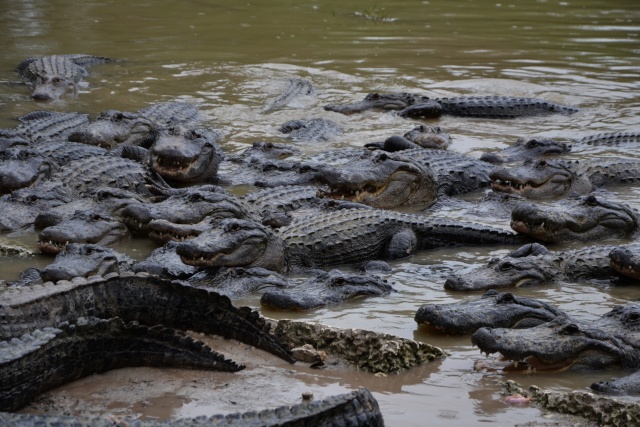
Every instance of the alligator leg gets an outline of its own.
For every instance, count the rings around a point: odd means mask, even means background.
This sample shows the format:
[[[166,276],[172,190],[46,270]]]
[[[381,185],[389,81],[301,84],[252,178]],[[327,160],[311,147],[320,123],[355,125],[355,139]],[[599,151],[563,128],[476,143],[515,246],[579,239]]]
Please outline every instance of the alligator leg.
[[[218,354],[202,343],[194,340],[182,332],[160,326],[148,327],[132,322],[126,325],[119,319],[104,320],[92,318],[81,318],[76,325],[61,324],[59,328],[46,328],[10,341],[0,343],[0,410],[12,411],[20,408],[44,391],[91,374],[124,367],[139,366],[174,366],[235,372],[244,368]]]

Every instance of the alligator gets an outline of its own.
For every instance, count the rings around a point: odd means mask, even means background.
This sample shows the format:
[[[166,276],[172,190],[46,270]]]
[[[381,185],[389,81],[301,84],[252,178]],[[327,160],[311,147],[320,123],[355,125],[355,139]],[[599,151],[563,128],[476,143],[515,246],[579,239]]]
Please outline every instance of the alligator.
[[[341,133],[341,128],[334,122],[330,120],[322,118],[311,118],[313,119],[295,120],[291,120],[285,123],[278,129],[280,133],[288,134],[293,141],[298,142],[319,142],[328,141]]]
[[[7,129],[0,129],[0,136],[7,138],[15,138],[17,143],[22,140],[31,143],[38,143],[54,139],[66,140],[77,129],[89,123],[89,117],[87,114],[73,113],[66,113],[37,110],[19,117],[20,124],[13,128]]]
[[[397,111],[399,116],[417,118],[437,118],[444,114],[465,117],[496,118],[510,118],[556,114],[569,115],[578,112],[576,108],[565,106],[536,98],[526,98],[495,96],[468,96],[445,98],[430,98],[425,96],[407,93],[370,93],[362,101],[350,104],[324,106],[325,110],[348,114],[357,113],[372,109]]]
[[[634,236],[640,227],[640,215],[636,210],[625,204],[607,201],[600,197],[590,195],[549,207],[538,206],[528,203],[522,203],[513,209],[511,217],[511,226],[514,231],[530,236],[534,239],[548,243],[555,243],[575,241],[589,241],[613,238],[630,238]]]
[[[640,305],[635,303],[615,306],[611,311],[592,321],[581,321],[561,317],[532,328],[518,330],[501,328],[480,328],[471,337],[472,343],[478,346],[481,352],[489,354],[499,351],[504,359],[514,361],[514,368],[521,370],[554,371],[576,370],[580,371],[605,369],[611,367],[618,367],[624,369],[640,369]]]
[[[75,96],[78,91],[78,83],[89,74],[86,68],[92,65],[113,62],[110,58],[80,54],[66,54],[37,57],[32,57],[24,60],[17,67],[16,71],[24,78],[33,83],[33,92],[31,96],[34,100],[42,101],[55,100],[61,98],[71,91]]]
[[[81,317],[75,323],[63,322],[53,327],[47,327],[8,341],[0,342],[0,411],[15,411],[27,404],[42,392],[85,376],[118,368],[140,366],[175,367],[236,372],[244,368],[219,354],[201,342],[189,337],[186,333],[158,325],[151,327],[132,322],[126,323],[117,318],[107,320]]]
[[[233,219],[226,219],[217,227],[202,233],[195,238],[179,244],[176,250],[185,264],[204,267],[221,266],[232,266],[261,267],[277,271],[293,271],[332,265],[359,263],[375,259],[395,259],[408,256],[419,250],[464,244],[516,244],[522,241],[521,237],[503,230],[471,223],[441,219],[377,209],[348,209],[335,212],[323,213],[293,222],[287,226],[274,230],[252,221]]]
[[[125,224],[113,216],[97,211],[77,210],[71,218],[63,220],[56,224],[45,228],[40,231],[38,237],[37,246],[40,252],[50,254],[56,254],[65,249],[68,244],[73,243],[91,243],[101,245],[113,245],[131,237],[131,233]]]
[[[67,415],[43,415],[0,412],[0,424],[24,427],[40,427],[44,426],[73,427],[85,426],[90,427],[124,426],[131,427],[194,427],[198,426],[217,427],[250,427],[303,426],[314,425],[319,426],[384,427],[384,422],[378,403],[370,392],[365,388],[361,388],[348,393],[332,396],[319,400],[257,411],[252,410],[247,412],[214,415],[210,417],[187,418],[174,420],[149,420],[105,417],[101,418],[78,417]]]
[[[598,393],[612,395],[631,395],[636,396],[640,395],[640,370],[632,374],[608,381],[602,381],[591,384],[590,388]]]
[[[259,291],[288,288],[292,287],[290,280],[275,272],[263,268],[253,267],[255,268],[231,267],[230,268],[208,269],[201,270],[184,281],[191,286],[217,292],[218,294],[227,296],[233,299],[244,296],[252,292]]]
[[[640,281],[640,259],[638,258],[637,251],[633,250],[633,248],[619,247],[614,249],[609,253],[610,265],[616,272],[622,276]]]
[[[346,165],[338,167],[328,166],[320,166],[313,182],[326,185],[329,191],[318,189],[318,195],[324,197],[340,200],[347,200],[365,204],[375,208],[388,209],[403,206],[416,206],[425,208],[433,204],[437,197],[438,186],[432,170],[413,160],[413,158],[396,155],[392,157],[384,151],[377,151],[370,155],[366,155]]]
[[[269,290],[263,294],[260,301],[262,306],[270,309],[303,311],[329,305],[334,305],[357,297],[368,296],[381,296],[389,294],[394,289],[384,280],[375,275],[349,274],[339,270],[331,270],[308,279],[293,288]]]
[[[160,202],[154,203],[135,203],[128,206],[121,213],[122,220],[132,231],[137,236],[149,236],[149,224],[155,220],[162,220],[172,224],[197,224],[206,218],[219,219],[232,217],[239,218],[252,218],[257,219],[257,215],[253,212],[249,206],[236,197],[225,192],[220,187],[206,186],[187,188],[179,194],[173,195]],[[162,224],[155,229],[152,236],[156,241],[167,241],[162,232]]]
[[[559,316],[569,317],[558,308],[539,300],[517,296],[507,292],[499,292],[494,289],[489,289],[481,298],[465,302],[445,304],[427,304],[420,307],[417,311],[414,318],[418,325],[428,325],[446,334],[457,335],[471,334],[481,327],[500,328],[512,328],[517,329],[533,327],[552,320]]]
[[[512,145],[500,151],[484,153],[480,158],[480,160],[495,164],[500,164],[539,158],[544,157],[561,155],[570,152],[573,147],[569,144],[557,141],[550,138],[540,137],[530,137],[526,138],[520,138]]]
[[[298,97],[308,95],[312,95],[316,92],[310,80],[296,77],[287,79],[288,84],[284,91],[276,97],[267,101],[262,110],[263,113],[267,113],[277,109],[280,109],[286,106],[291,102]]]
[[[197,106],[189,103],[179,102],[165,102],[151,105],[136,112],[126,112],[115,110],[104,111],[94,120],[78,128],[68,136],[69,141],[77,142],[109,148],[122,145],[133,145],[148,148],[156,141],[159,135],[159,129],[171,125],[184,124],[196,122],[199,114]]]
[[[289,350],[269,332],[269,326],[259,314],[248,307],[234,308],[228,297],[209,291],[144,273],[123,272],[119,275],[112,273],[105,277],[79,278],[72,281],[47,282],[40,286],[16,287],[6,290],[0,303],[0,340],[6,340],[66,321],[73,322],[76,318],[89,316],[105,319],[120,317],[124,322],[135,321],[145,325],[163,325],[167,327],[219,335],[226,338],[231,338],[262,349],[290,362],[294,362]]]
[[[239,164],[244,163],[249,163],[266,159],[275,160],[283,160],[288,157],[301,154],[300,150],[288,144],[259,141],[255,141],[250,148],[249,146],[239,154],[229,155],[224,159],[230,162]]]
[[[324,196],[363,203],[374,207],[389,208],[401,206],[416,206],[429,207],[439,196],[452,196],[476,191],[490,186],[489,174],[493,167],[489,164],[458,153],[441,150],[428,150],[420,148],[400,151],[396,153],[389,153],[378,151],[360,153],[360,158],[352,158],[349,163],[342,165],[316,165],[311,182],[327,185],[329,190],[318,193]]]
[[[402,136],[395,135],[388,138],[383,142],[373,142],[364,145],[370,149],[381,149],[385,151],[391,152],[417,148],[438,149],[447,149],[451,143],[451,138],[449,134],[444,131],[441,127],[437,126],[418,125],[412,130],[407,132]]]
[[[625,184],[631,185],[640,179],[640,160],[599,158],[590,160],[577,161],[545,160],[528,160],[514,168],[498,167],[490,173],[491,187],[494,191],[498,191],[518,194],[528,198],[536,199],[562,197],[571,194],[587,194],[600,187]]]
[[[524,138],[520,138],[512,145],[502,150],[495,152],[486,153],[481,156],[481,160],[496,164],[507,163],[542,157],[561,155],[568,153],[574,148],[584,148],[584,146],[595,146],[616,147],[621,146],[626,148],[637,147],[640,142],[640,132],[625,132],[601,133],[587,136],[582,138],[569,140],[567,143],[550,138],[536,136]]]
[[[534,286],[562,281],[595,280],[601,280],[614,279],[618,277],[617,273],[610,267],[609,254],[616,246],[588,246],[580,249],[552,252],[537,243],[525,245],[502,258],[492,258],[487,265],[453,275],[444,282],[444,289],[463,291],[485,290],[493,288],[501,288]],[[638,251],[638,244],[631,244],[623,247]]]

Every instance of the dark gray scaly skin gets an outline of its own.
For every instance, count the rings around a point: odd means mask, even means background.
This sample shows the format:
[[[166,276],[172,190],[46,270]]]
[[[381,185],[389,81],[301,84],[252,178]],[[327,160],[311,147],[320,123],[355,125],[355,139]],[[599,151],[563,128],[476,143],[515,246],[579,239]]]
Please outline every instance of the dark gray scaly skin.
[[[156,140],[149,150],[151,169],[167,180],[184,184],[212,183],[216,181],[218,168],[220,163],[225,156],[216,141],[218,137],[217,132],[194,125],[174,125],[161,129]]]
[[[444,114],[465,117],[494,118],[510,118],[556,114],[574,114],[578,109],[557,104],[536,98],[524,98],[497,96],[468,96],[445,98],[430,98],[423,96],[405,93],[391,93],[383,94],[373,93],[366,96],[363,101],[351,104],[325,106],[325,110],[339,112],[345,114],[351,114],[373,109],[398,111],[399,116],[418,118],[434,118]]]
[[[310,402],[264,410],[213,416],[208,418],[204,417],[169,420],[115,419],[107,417],[103,418],[87,418],[62,415],[38,415],[30,414],[0,413],[0,423],[13,426],[24,427],[111,427],[115,426],[130,427],[288,427],[325,426],[348,427],[384,427],[384,421],[377,402],[371,393],[364,387],[355,391]]]
[[[169,197],[159,203],[141,203],[131,204],[122,211],[121,216],[123,221],[132,231],[136,236],[149,236],[149,226],[152,221],[164,220],[167,225],[167,235],[169,225],[189,225],[196,224],[207,218],[218,220],[231,217],[242,218],[257,218],[251,207],[238,198],[225,192],[220,187],[195,187],[186,189],[182,193]],[[160,241],[166,241],[170,239],[163,237],[162,224],[153,231],[153,238]]]
[[[640,258],[638,255],[638,251],[633,248],[618,247],[614,249],[609,253],[610,265],[617,273],[625,277],[637,280],[640,280]]]
[[[110,248],[94,244],[85,244],[71,243],[66,246],[64,250],[58,253],[52,263],[43,268],[40,272],[40,279],[44,282],[56,282],[60,280],[71,280],[77,277],[89,278],[91,276],[104,276],[111,273],[119,273],[131,270],[137,262],[125,254],[120,253]]]
[[[319,142],[328,141],[341,133],[341,128],[334,122],[330,120],[322,118],[311,118],[313,119],[293,120],[289,121],[283,124],[279,129],[280,133],[288,134],[293,141],[298,142]]]
[[[597,188],[615,185],[632,185],[640,181],[640,161],[627,159],[595,159],[579,161],[544,160],[529,160],[514,168],[499,167],[490,172],[491,188],[496,191],[518,194],[528,198],[536,199],[560,197],[572,194],[587,194]]]
[[[622,377],[608,381],[602,381],[591,384],[590,388],[598,393],[610,395],[615,395],[636,396],[640,395],[640,371],[636,371],[635,373]]]
[[[37,246],[40,252],[50,254],[56,254],[65,249],[69,243],[90,243],[107,246],[115,244],[131,237],[131,233],[125,224],[116,218],[106,213],[102,213],[98,211],[91,211],[81,210],[75,212],[71,218],[65,219],[54,225],[45,228],[40,231],[38,237]]]
[[[508,147],[499,151],[486,153],[479,158],[482,160],[494,164],[500,164],[539,158],[544,157],[561,155],[570,152],[573,147],[569,144],[557,141],[550,138],[538,137],[529,137],[527,138],[519,138],[515,143]]]
[[[628,303],[623,305],[616,306],[602,317],[592,321],[581,321],[560,317],[538,326],[526,329],[480,328],[472,336],[472,343],[478,346],[481,351],[488,354],[499,352],[505,359],[517,362],[517,369],[534,369],[538,371],[599,370],[614,367],[625,369],[640,369],[640,304]]]
[[[88,74],[86,67],[96,64],[100,64],[114,61],[108,58],[81,54],[66,54],[64,55],[55,55],[29,58],[21,62],[17,68],[18,73],[33,84],[33,92],[31,96],[33,99],[43,101],[59,99],[69,93],[78,94],[77,84]]]
[[[391,158],[387,152],[377,151],[370,155],[366,155],[345,165],[337,166],[319,166],[314,181],[327,186],[327,191],[318,189],[319,196],[340,200],[347,200],[367,205],[375,208],[388,209],[404,206],[416,206],[425,208],[434,203],[438,195],[437,183],[432,170],[415,161],[410,157],[403,157],[397,153]]]
[[[38,110],[24,115],[18,118],[20,124],[14,128],[8,129],[0,129],[0,136],[12,138],[20,138],[32,143],[38,143],[54,139],[66,140],[75,130],[89,123],[88,114],[55,112]]]
[[[136,112],[126,112],[115,110],[108,110],[103,112],[94,120],[78,128],[69,136],[69,140],[91,145],[96,145],[107,148],[124,145],[132,145],[148,148],[157,140],[159,133],[158,129],[171,125],[191,123],[198,121],[198,108],[192,104],[180,102],[166,102],[151,105]]]
[[[187,279],[197,273],[198,269],[192,266],[185,265],[180,259],[176,252],[177,243],[171,241],[158,248],[154,249],[145,259],[134,264],[129,268],[124,269],[129,270],[137,273],[140,272],[148,273],[162,278],[171,279]],[[126,267],[130,267],[127,263]]]
[[[262,349],[293,363],[289,350],[271,335],[269,326],[259,314],[248,307],[234,308],[228,297],[209,291],[142,273],[135,274],[126,272],[119,275],[109,275],[105,278],[98,277],[84,280],[49,282],[39,286],[12,288],[4,291],[0,305],[0,339],[5,340],[66,321],[72,322],[79,317],[91,316],[106,319],[118,316],[127,322],[136,321],[146,325],[162,325],[173,328],[213,334],[237,340]]]
[[[514,231],[530,236],[537,240],[549,243],[580,241],[584,242],[612,238],[631,238],[637,233],[640,226],[640,215],[636,210],[625,204],[611,202],[589,194],[589,196],[548,207],[539,206],[529,203],[523,203],[515,207],[511,215],[511,226]]]
[[[118,318],[108,320],[92,318],[79,318],[75,324],[63,323],[27,334],[9,341],[0,342],[0,411],[15,411],[32,401],[38,394],[66,383],[93,374],[125,367],[143,366],[191,368],[235,372],[244,368],[212,350],[201,342],[195,341],[185,333],[159,325],[151,327],[132,322],[126,324]]]
[[[447,334],[460,335],[471,334],[481,327],[500,328],[513,328],[517,329],[533,327],[552,320],[559,316],[566,316],[561,310],[540,300],[516,296],[511,293],[501,292],[491,288],[481,298],[465,302],[445,304],[427,304],[420,307],[415,314],[415,321],[420,325],[427,325]]]
[[[485,266],[476,268],[470,271],[450,276],[444,283],[445,289],[461,291],[474,291],[481,290],[542,285],[563,281],[613,279],[619,276],[609,265],[609,254],[616,246],[592,246],[574,250],[551,252],[539,244],[528,244],[506,256],[502,258],[494,258]],[[633,244],[624,247],[638,251],[639,245]]]
[[[291,287],[292,285],[288,279],[277,273],[266,269],[255,267],[257,268],[230,267],[232,268],[207,269],[201,270],[185,280],[189,285],[200,288],[216,292],[222,295],[226,295],[230,298],[237,298],[252,292]]]
[[[293,222],[288,226],[273,230],[255,222],[233,219],[224,220],[221,225],[177,246],[177,252],[186,264],[205,267],[226,266],[262,267],[276,271],[292,271],[334,265],[360,263],[376,259],[395,259],[408,256],[419,250],[464,244],[516,244],[522,241],[521,237],[502,230],[476,224],[375,209],[348,209],[323,214]]]
[[[294,99],[297,97],[307,95],[311,95],[315,94],[315,90],[313,87],[312,82],[307,79],[297,78],[290,78],[288,81],[288,85],[284,91],[276,97],[267,101],[262,110],[263,113],[267,113],[284,107]]]
[[[285,289],[269,290],[263,294],[260,301],[261,305],[272,309],[302,311],[330,305],[335,305],[354,298],[366,296],[381,296],[389,294],[393,289],[386,281],[374,275],[345,273],[339,270],[332,270],[306,280],[293,288]]]

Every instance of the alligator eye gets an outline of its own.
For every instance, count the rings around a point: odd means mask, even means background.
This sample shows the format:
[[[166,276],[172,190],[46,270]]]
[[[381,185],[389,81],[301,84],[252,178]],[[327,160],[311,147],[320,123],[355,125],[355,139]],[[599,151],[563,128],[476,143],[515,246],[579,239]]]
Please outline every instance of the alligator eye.
[[[598,201],[595,196],[591,195],[584,199],[584,204],[590,206],[594,206],[598,205]]]
[[[93,221],[97,221],[103,218],[101,216],[100,214],[92,214],[90,217],[91,220]]]
[[[238,223],[234,222],[233,222],[225,225],[224,230],[228,232],[231,232],[236,231],[240,229],[240,225]]]
[[[510,303],[515,301],[515,298],[513,294],[509,293],[504,293],[498,298],[496,302],[500,304],[501,303]]]
[[[124,119],[124,115],[122,113],[118,113],[113,116],[113,121],[116,122],[120,122]]]
[[[532,139],[528,141],[526,145],[526,148],[534,148],[540,145],[537,139]]]
[[[264,146],[264,148],[268,149],[272,149],[274,148],[273,143],[269,142],[267,142]]]
[[[386,153],[380,153],[375,160],[377,162],[382,162],[388,160],[388,157]]]
[[[640,314],[636,313],[632,313],[627,316],[626,320],[630,322],[635,322],[639,320],[640,320]]]
[[[299,172],[304,173],[308,172],[312,170],[312,167],[309,165],[305,165],[307,164],[303,165],[299,168]]]
[[[51,79],[51,81],[55,86],[56,84],[56,86],[61,84],[62,83],[62,79],[58,77],[55,77]]]
[[[498,267],[499,271],[506,271],[510,270],[514,268],[514,265],[510,262],[505,262]]]
[[[540,160],[540,162],[539,160],[536,166],[538,168],[542,168],[546,166],[547,164],[548,163],[544,160]]]
[[[193,140],[203,137],[196,131],[191,131],[188,136],[188,139]]]
[[[346,283],[345,279],[341,277],[337,278],[333,281],[334,286],[335,285],[342,285]]]
[[[192,194],[189,198],[189,202],[198,202],[203,200],[204,199],[202,195],[198,193],[194,193],[196,194]]]
[[[575,324],[570,324],[563,328],[562,333],[564,334],[571,335],[580,332],[580,331],[579,327]]]

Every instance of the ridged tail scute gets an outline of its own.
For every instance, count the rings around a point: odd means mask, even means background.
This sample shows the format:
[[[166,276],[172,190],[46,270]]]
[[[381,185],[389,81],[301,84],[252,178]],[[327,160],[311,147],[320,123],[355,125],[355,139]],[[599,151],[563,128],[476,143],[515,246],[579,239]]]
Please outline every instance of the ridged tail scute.
[[[142,427],[181,427],[192,426],[225,427],[296,427],[319,426],[384,427],[384,421],[378,403],[370,392],[365,387],[352,392],[334,396],[308,403],[301,403],[291,406],[282,406],[277,408],[222,415],[215,415],[209,418],[199,417],[195,419],[166,420],[162,421],[155,420],[123,419],[118,425],[122,425]],[[92,418],[68,416],[5,413],[0,413],[0,425],[27,427],[41,427],[45,426],[68,427],[84,426],[89,427],[103,427],[116,425],[113,420],[102,418]]]
[[[150,327],[131,322],[126,324],[117,318],[107,320],[92,318],[79,318],[76,324],[62,323],[56,328],[45,328],[12,340],[0,342],[0,410],[14,411],[29,403],[37,395],[52,388],[89,375],[119,368],[141,366],[164,367],[184,367],[235,372],[244,368],[183,333],[160,325]]]

